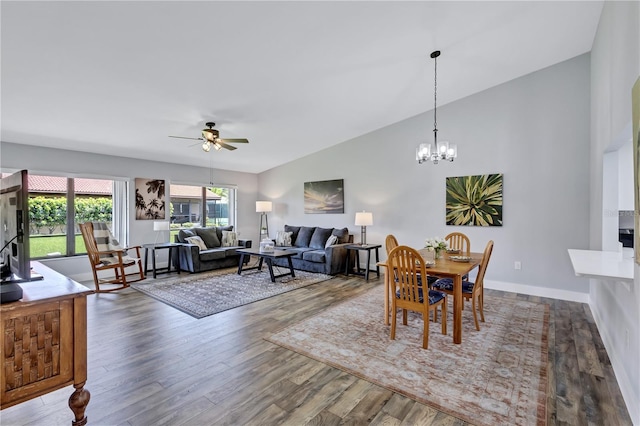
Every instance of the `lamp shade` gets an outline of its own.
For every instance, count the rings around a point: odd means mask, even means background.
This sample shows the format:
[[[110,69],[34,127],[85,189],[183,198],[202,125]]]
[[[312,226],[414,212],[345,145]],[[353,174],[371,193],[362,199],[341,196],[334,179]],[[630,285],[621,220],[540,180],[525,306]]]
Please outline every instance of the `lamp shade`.
[[[355,218],[355,225],[358,226],[369,226],[373,225],[373,217],[371,212],[367,212],[363,211],[364,212],[357,212]]]
[[[154,221],[153,231],[166,231],[170,230],[170,223],[167,221]]]
[[[256,201],[256,212],[271,212],[272,210],[272,202],[270,201]]]

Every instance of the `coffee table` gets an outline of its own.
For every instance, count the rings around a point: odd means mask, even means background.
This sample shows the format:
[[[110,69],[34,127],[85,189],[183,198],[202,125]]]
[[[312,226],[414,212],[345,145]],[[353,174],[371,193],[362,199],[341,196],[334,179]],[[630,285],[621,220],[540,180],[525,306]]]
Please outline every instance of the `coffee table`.
[[[272,252],[262,252],[258,249],[239,249],[235,251],[241,255],[239,262],[238,275],[241,275],[242,271],[250,270],[254,269],[261,270],[264,261],[266,261],[272,282],[277,278],[289,275],[295,278],[292,260],[291,259],[296,253],[292,251],[282,250],[277,249]],[[273,269],[273,259],[282,258],[286,257],[288,261],[289,272],[275,275]],[[243,269],[245,256],[251,256],[251,255],[259,257],[259,262],[257,266]]]

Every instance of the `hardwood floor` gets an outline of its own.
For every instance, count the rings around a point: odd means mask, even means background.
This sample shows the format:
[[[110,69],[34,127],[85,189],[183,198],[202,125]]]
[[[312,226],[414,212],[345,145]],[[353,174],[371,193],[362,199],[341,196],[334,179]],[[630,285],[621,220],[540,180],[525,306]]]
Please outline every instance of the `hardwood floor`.
[[[462,421],[388,390],[265,341],[263,337],[382,283],[382,279],[371,279],[368,283],[360,278],[338,276],[331,280],[198,320],[132,289],[114,293],[88,296],[88,390],[92,393],[86,416],[90,425],[300,425],[377,424],[392,425],[465,425]],[[548,425],[631,425],[630,420],[607,355],[587,305],[487,290],[491,295],[550,303]],[[72,386],[0,412],[1,425],[69,425],[73,415],[67,404]]]

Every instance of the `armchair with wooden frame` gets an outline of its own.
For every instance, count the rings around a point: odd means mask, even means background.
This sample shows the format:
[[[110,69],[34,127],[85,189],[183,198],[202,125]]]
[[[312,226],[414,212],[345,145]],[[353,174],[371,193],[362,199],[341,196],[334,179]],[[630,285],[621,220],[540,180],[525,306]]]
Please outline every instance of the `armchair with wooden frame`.
[[[395,340],[397,308],[402,309],[403,324],[407,326],[407,309],[423,314],[423,348],[428,349],[429,329],[429,312],[434,311],[434,321],[436,320],[438,306],[442,311],[441,319],[442,323],[441,330],[445,336],[447,332],[447,298],[446,294],[435,290],[430,290],[422,285],[421,278],[427,276],[424,259],[418,251],[410,247],[401,245],[391,250],[387,262],[388,273],[393,274],[394,278],[387,281],[392,287],[392,310],[391,339]]]
[[[124,248],[116,247],[110,249],[107,242],[97,242],[95,231],[108,235],[104,239],[112,238],[104,223],[96,223],[96,228],[92,222],[87,222],[79,225],[83,238],[94,277],[95,289],[96,293],[109,292],[119,290],[129,287],[130,283],[140,281],[145,279],[140,252],[140,246],[136,246]],[[136,272],[126,273],[125,269],[137,266]],[[135,250],[135,257],[129,255],[125,252],[128,250]],[[110,287],[102,290],[99,285],[109,285]],[[99,277],[105,273],[111,275],[106,278]],[[102,240],[103,236],[98,239]]]

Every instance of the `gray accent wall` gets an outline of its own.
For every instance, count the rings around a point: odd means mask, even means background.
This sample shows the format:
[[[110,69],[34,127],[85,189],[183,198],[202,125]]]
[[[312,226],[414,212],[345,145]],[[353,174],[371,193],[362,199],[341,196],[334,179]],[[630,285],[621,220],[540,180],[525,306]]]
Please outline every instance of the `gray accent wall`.
[[[394,234],[401,244],[422,247],[426,238],[460,230],[470,237],[473,251],[482,252],[488,240],[494,240],[495,245],[487,276],[493,287],[585,301],[589,290],[588,281],[575,277],[567,252],[568,248],[589,248],[589,111],[590,57],[586,54],[438,108],[439,139],[458,143],[459,158],[454,163],[416,164],[415,149],[419,143],[432,141],[433,112],[429,111],[263,173],[259,177],[260,197],[274,201],[274,211],[270,217],[270,229],[275,232],[286,224],[331,227],[348,226],[359,242],[359,227],[354,226],[355,213],[362,210],[373,211],[374,225],[367,228],[367,242],[383,244],[386,234]],[[465,227],[445,225],[445,177],[504,173],[503,227]],[[310,181],[344,178],[345,214],[303,214],[303,182]],[[425,93],[425,105],[429,104],[433,93]],[[521,262],[522,270],[514,270],[515,261]]]

